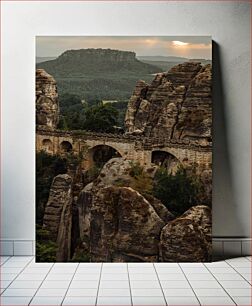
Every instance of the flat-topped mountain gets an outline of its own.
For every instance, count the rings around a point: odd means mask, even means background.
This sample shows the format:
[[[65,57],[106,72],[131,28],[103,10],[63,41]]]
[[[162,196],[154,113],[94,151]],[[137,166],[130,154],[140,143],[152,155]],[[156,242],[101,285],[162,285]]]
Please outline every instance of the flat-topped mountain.
[[[88,74],[94,75],[100,73],[114,73],[118,72],[127,73],[154,73],[161,70],[156,66],[144,63],[138,60],[135,53],[130,51],[123,51],[108,49],[81,49],[79,50],[69,50],[64,52],[56,59],[37,64],[37,68],[42,68],[55,76],[66,77],[75,76],[82,76]]]
[[[139,61],[134,52],[114,50],[110,49],[82,49],[78,50],[69,50],[64,52],[60,56],[53,60],[37,63],[36,68],[42,68],[54,77],[57,82],[58,86],[59,95],[66,94],[74,94],[79,96],[86,101],[91,103],[98,100],[116,100],[120,101],[129,99],[137,80],[141,79],[149,81],[153,78],[152,74],[163,71],[160,67]]]

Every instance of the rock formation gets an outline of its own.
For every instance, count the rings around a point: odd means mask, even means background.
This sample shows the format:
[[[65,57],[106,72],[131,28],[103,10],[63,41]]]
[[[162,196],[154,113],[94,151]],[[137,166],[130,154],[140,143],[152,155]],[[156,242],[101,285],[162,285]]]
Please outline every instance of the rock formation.
[[[36,125],[39,126],[50,129],[55,129],[58,123],[59,119],[59,108],[58,95],[56,83],[53,77],[46,72],[45,70],[41,69],[37,69],[36,72]]]
[[[209,207],[205,206],[194,206],[187,211],[180,217],[168,223],[162,230],[160,238],[160,261],[167,262],[172,262],[176,261],[180,262],[184,262],[188,261],[195,262],[209,261],[211,258],[211,211]]]
[[[55,241],[58,247],[56,258],[57,261],[65,261],[70,259],[71,243],[72,216],[72,179],[69,175],[65,174],[60,174],[55,177],[52,183],[50,190],[49,198],[45,208],[44,218],[43,222],[43,226],[49,233],[53,241]]]
[[[199,63],[195,62],[186,62],[186,63],[175,66],[165,73],[158,73],[150,85],[142,81],[138,82],[129,103],[125,119],[125,125],[128,133],[141,134],[148,137],[166,140],[175,139],[186,139],[192,141],[196,141],[200,144],[207,144],[212,141],[211,135],[212,117],[211,86],[211,64],[203,66]]]
[[[90,235],[90,249],[92,261],[108,261],[112,262],[143,261],[152,262],[158,260],[158,245],[160,232],[164,224],[148,201],[141,195],[130,187],[111,187],[102,188],[95,196],[92,207]]]

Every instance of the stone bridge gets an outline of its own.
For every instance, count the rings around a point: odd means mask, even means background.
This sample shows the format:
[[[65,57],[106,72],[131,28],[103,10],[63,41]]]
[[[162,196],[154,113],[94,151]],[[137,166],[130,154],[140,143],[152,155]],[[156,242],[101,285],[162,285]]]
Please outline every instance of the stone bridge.
[[[95,161],[95,154],[99,153],[105,146],[112,155],[109,157],[120,156],[126,159],[137,161],[142,165],[150,166],[153,163],[157,163],[168,157],[169,162],[176,162],[185,166],[196,165],[201,171],[205,169],[211,169],[212,163],[212,145],[200,145],[195,141],[193,142],[180,140],[160,139],[153,139],[127,134],[113,134],[99,133],[80,131],[66,131],[58,130],[38,129],[36,132],[36,150],[39,151],[45,150],[48,154],[63,154],[70,152],[77,155],[80,154],[83,158],[83,169],[88,169],[94,165]]]

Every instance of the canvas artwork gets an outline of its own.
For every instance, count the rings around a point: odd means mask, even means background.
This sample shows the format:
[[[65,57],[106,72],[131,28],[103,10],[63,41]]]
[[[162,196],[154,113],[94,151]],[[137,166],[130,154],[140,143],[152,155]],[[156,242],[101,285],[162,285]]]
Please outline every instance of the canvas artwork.
[[[212,151],[212,48],[211,36],[171,36],[167,37],[129,36],[37,36],[36,41],[36,262],[211,262],[212,239],[211,235]]]

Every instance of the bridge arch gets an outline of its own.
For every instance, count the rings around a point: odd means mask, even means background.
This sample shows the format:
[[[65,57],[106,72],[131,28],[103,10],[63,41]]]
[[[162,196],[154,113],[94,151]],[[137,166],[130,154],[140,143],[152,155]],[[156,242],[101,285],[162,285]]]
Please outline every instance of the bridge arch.
[[[73,149],[73,147],[71,143],[72,142],[66,141],[65,140],[61,142],[60,145],[60,152],[63,153],[68,153],[72,151]]]
[[[153,150],[151,156],[151,163],[161,166],[167,169],[169,173],[170,173],[174,174],[182,164],[181,162],[176,156],[169,152],[165,150]]]
[[[46,138],[42,140],[42,149],[48,153],[53,153],[53,143],[50,139]]]
[[[88,162],[89,168],[93,166],[100,168],[109,160],[112,158],[117,157],[122,157],[122,155],[119,151],[118,149],[113,146],[106,144],[98,144],[89,149],[88,154]]]

